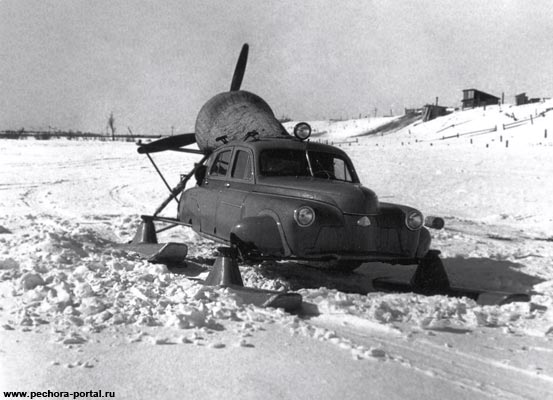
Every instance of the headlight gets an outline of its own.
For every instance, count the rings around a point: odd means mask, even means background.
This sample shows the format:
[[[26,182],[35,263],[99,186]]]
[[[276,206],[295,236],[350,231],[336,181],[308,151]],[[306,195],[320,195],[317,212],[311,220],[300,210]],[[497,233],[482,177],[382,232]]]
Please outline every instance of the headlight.
[[[421,213],[417,211],[413,211],[408,214],[407,215],[406,220],[406,224],[409,229],[413,230],[417,230],[421,228],[424,222],[424,219]]]
[[[301,122],[297,124],[296,124],[294,128],[294,134],[299,140],[303,141],[309,138],[311,134],[312,130],[311,126],[307,123],[305,122]]]
[[[294,218],[297,224],[302,227],[307,227],[311,225],[314,221],[315,219],[315,214],[314,210],[310,207],[306,206],[302,206],[294,211]]]

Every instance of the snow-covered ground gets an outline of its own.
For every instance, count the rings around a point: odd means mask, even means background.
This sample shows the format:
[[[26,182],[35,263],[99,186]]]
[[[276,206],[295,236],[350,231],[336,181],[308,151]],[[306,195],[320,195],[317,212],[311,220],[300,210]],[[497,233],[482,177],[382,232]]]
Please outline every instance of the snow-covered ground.
[[[304,308],[299,315],[243,304],[231,290],[200,286],[193,278],[204,278],[212,262],[214,245],[185,229],[166,234],[190,244],[190,255],[198,265],[173,271],[126,254],[116,246],[131,239],[142,214],[152,212],[168,191],[144,157],[137,155],[134,144],[87,141],[0,141],[0,390],[114,391],[116,398],[318,398],[456,398],[546,399],[553,393],[553,213],[550,199],[553,194],[553,112],[545,111],[553,105],[547,102],[520,107],[494,107],[458,112],[429,122],[412,125],[392,134],[364,137],[343,147],[353,159],[363,183],[377,192],[382,201],[410,204],[427,214],[444,216],[447,228],[433,232],[434,247],[440,249],[451,280],[460,286],[532,293],[531,302],[482,307],[470,299],[383,293],[373,290],[371,280],[379,276],[408,277],[415,268],[366,263],[351,275],[324,272],[287,263],[240,266],[246,286],[297,290],[304,296]],[[154,156],[172,184],[198,160],[195,156],[173,153]],[[326,140],[340,140],[361,133],[352,127],[370,123],[358,121],[332,122],[333,133],[325,133]],[[532,113],[533,120],[505,130],[503,124],[525,119]],[[502,127],[492,132],[465,134],[494,126]]]

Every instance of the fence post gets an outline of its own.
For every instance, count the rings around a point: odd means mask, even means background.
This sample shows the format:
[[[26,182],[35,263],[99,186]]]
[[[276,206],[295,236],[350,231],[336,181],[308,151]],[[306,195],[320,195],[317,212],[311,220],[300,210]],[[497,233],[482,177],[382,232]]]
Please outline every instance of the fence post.
[[[473,140],[471,137],[470,142],[470,144],[473,144]]]
[[[533,117],[534,116],[530,115],[531,124],[533,124]]]
[[[510,147],[509,146],[509,142],[507,139],[505,143],[506,144],[506,148]]]
[[[500,137],[500,142],[504,141],[501,139],[503,139],[501,134]]]
[[[547,138],[547,129],[545,129],[544,134],[544,138]]]

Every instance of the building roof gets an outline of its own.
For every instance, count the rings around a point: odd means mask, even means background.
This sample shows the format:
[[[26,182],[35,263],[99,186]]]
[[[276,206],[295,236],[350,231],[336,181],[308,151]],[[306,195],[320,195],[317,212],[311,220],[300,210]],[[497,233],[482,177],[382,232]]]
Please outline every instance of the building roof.
[[[473,91],[478,92],[487,96],[499,99],[499,97],[488,93],[484,92],[481,90],[473,88],[469,88],[471,89],[463,89],[463,92],[469,91]]]

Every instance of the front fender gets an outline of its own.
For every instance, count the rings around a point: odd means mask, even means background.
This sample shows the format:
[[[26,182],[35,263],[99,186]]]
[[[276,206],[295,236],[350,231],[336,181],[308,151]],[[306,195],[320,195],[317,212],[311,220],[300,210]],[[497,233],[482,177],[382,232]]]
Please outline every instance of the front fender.
[[[416,258],[421,259],[425,257],[430,248],[431,240],[431,236],[429,232],[426,228],[422,227],[420,231],[418,244],[416,252]]]
[[[431,243],[431,236],[428,230],[424,226],[417,230],[412,230],[407,227],[406,221],[406,217],[410,212],[417,211],[416,209],[402,204],[386,203],[380,203],[380,213],[377,217],[377,224],[379,228],[379,249],[384,252],[388,251],[392,251],[404,254],[404,257],[423,258],[429,250]]]
[[[231,242],[237,245],[242,252],[246,254],[256,254],[265,256],[280,257],[285,256],[285,250],[277,222],[271,216],[263,215],[259,216],[242,218],[231,230]]]

